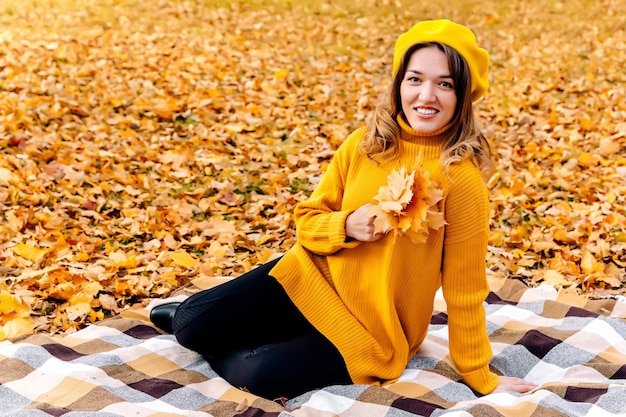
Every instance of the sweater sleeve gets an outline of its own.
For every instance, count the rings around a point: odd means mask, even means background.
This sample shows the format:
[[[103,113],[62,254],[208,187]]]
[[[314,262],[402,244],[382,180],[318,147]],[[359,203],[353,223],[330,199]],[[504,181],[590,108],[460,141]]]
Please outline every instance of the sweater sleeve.
[[[486,316],[483,303],[489,291],[487,282],[485,261],[488,237],[489,205],[488,192],[477,169],[470,163],[461,165],[452,178],[453,183],[445,204],[446,219],[447,223],[444,250],[442,285],[448,311],[449,343],[451,357],[466,383],[480,394],[486,394],[494,390],[499,382],[499,377],[489,370],[489,363],[492,357],[492,351],[486,328]]]
[[[361,242],[346,239],[345,225],[346,219],[355,209],[343,209],[343,197],[347,175],[351,160],[357,151],[358,144],[362,138],[365,130],[359,129],[350,135],[344,143],[339,147],[317,187],[308,199],[298,204],[295,208],[294,213],[298,242],[308,250],[319,255],[330,255],[344,248],[357,247]]]

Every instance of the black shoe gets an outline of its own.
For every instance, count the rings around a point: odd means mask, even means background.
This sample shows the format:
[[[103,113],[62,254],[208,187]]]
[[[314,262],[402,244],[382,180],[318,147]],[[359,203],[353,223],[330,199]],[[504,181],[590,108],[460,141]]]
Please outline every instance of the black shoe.
[[[177,308],[182,302],[169,302],[167,303],[158,305],[151,310],[150,315],[150,319],[153,324],[160,329],[168,333],[172,333],[172,322]]]

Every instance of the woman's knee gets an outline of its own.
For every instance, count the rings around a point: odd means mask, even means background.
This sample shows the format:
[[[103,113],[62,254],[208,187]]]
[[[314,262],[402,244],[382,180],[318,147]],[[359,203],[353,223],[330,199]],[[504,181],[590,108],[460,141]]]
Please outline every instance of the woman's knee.
[[[254,349],[239,349],[233,350],[215,359],[212,364],[221,375],[234,386],[244,388],[257,395],[267,398],[286,397],[290,398],[316,388],[321,388],[327,385],[351,383],[343,359],[335,347],[322,336],[316,333],[307,333],[295,338],[281,342],[264,345]]]

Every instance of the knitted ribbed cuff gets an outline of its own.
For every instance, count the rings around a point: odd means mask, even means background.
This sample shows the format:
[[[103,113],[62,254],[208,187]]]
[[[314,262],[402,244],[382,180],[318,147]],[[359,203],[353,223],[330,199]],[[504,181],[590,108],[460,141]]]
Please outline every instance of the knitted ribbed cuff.
[[[491,392],[498,386],[499,382],[499,377],[488,369],[488,367],[485,367],[478,370],[469,373],[461,374],[466,384],[476,391],[483,395],[489,394]]]
[[[344,211],[334,212],[330,215],[330,219],[328,223],[329,242],[332,246],[350,248],[358,246],[361,243],[357,241],[347,241],[345,226],[347,217],[354,211],[349,211]]]

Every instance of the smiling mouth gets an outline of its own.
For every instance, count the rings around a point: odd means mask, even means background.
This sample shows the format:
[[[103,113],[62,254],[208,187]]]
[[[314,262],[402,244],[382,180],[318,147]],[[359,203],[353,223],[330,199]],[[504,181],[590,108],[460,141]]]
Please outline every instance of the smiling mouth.
[[[418,114],[425,115],[430,116],[428,115],[433,115],[439,112],[438,110],[430,108],[417,108],[415,109]]]

